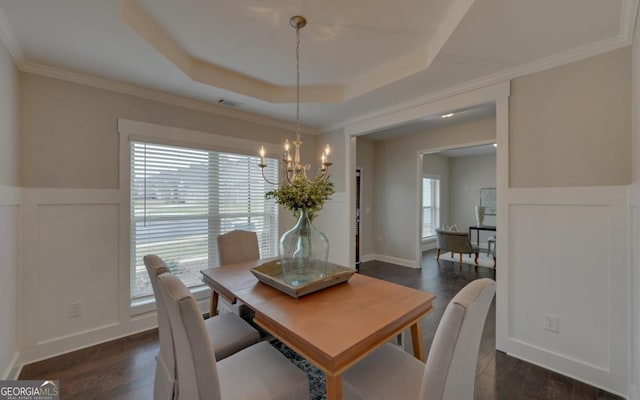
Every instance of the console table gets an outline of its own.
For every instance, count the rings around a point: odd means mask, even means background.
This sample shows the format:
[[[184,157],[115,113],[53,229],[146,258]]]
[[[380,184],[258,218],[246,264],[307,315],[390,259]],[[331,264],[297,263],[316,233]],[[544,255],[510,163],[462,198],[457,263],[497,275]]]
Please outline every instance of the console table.
[[[476,232],[476,246],[479,247],[479,237],[480,231],[491,231],[495,232],[496,230],[496,226],[482,225],[478,225],[480,226],[470,226],[469,229],[469,236],[471,239],[472,235],[472,231],[475,230]]]

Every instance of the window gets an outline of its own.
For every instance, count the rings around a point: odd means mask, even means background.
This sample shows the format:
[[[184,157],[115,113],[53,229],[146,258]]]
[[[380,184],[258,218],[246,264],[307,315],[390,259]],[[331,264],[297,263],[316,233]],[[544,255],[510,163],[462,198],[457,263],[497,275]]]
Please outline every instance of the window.
[[[423,209],[422,238],[424,239],[435,236],[435,230],[440,224],[440,181],[438,177],[423,177],[423,182],[422,203]]]
[[[131,225],[131,298],[136,299],[152,294],[152,289],[142,258],[147,254],[156,254],[162,258],[170,269],[175,274],[188,286],[202,285],[200,270],[219,265],[216,236],[234,229],[257,231],[261,257],[277,256],[278,252],[278,208],[276,202],[265,200],[264,193],[272,188],[261,176],[258,157],[174,146],[132,141],[130,145],[131,173],[130,177]],[[270,160],[264,174],[272,181],[277,181],[277,160]]]

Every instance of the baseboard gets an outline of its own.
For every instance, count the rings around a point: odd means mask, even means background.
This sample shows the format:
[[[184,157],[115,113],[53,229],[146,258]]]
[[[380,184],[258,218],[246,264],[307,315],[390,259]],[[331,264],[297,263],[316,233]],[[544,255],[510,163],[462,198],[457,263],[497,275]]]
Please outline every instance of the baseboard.
[[[499,350],[503,351],[510,356],[527,362],[587,384],[607,391],[624,398],[630,387],[626,377],[617,376],[605,370],[538,347],[516,339],[511,338],[506,341],[506,346],[502,346]]]
[[[427,251],[432,250],[437,248],[437,243],[434,239],[433,241],[429,241],[423,242],[421,244],[421,251]]]
[[[393,257],[379,254],[374,254],[374,258],[379,261],[385,262],[398,265],[417,269],[421,267],[413,260],[411,260]]]
[[[154,311],[146,314],[137,315],[132,317],[125,323],[106,325],[101,328],[88,330],[84,332],[54,339],[43,343],[36,343],[30,348],[26,348],[22,355],[22,361],[24,365],[29,364],[105,343],[125,337],[157,328],[157,319]]]
[[[360,262],[367,262],[375,260],[375,254],[366,254],[368,255],[364,255],[360,256]]]
[[[19,352],[15,352],[7,368],[3,373],[3,374],[0,378],[0,380],[14,380],[18,379],[20,373],[23,366],[19,362],[20,355]]]

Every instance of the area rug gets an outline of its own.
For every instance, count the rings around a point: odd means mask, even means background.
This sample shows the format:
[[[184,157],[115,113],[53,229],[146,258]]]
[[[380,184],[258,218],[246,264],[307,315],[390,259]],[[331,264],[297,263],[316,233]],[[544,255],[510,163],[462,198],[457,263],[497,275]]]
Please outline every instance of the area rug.
[[[486,254],[486,250],[480,253],[478,259],[478,265],[483,267],[494,268],[493,257]],[[459,254],[456,252],[452,258],[450,252],[442,252],[440,256],[440,261],[451,261],[458,265],[459,259]],[[465,254],[463,257],[463,264],[469,264],[475,266],[474,261],[474,255],[469,256]]]
[[[301,356],[277,339],[269,339],[269,342],[273,347],[279,351],[293,363],[307,374],[309,378],[310,388],[310,400],[326,400],[326,382],[324,373]]]

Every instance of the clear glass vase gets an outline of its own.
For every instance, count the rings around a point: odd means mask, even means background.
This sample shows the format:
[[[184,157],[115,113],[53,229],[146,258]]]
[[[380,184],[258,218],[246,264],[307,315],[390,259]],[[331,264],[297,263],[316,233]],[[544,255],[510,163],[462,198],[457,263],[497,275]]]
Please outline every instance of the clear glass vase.
[[[325,235],[314,227],[310,220],[306,210],[301,210],[297,223],[292,229],[284,233],[280,240],[280,255],[283,272],[283,277],[286,282],[293,286],[300,286],[322,278],[326,275],[326,270],[329,247],[329,243]]]

